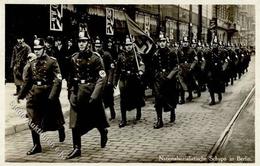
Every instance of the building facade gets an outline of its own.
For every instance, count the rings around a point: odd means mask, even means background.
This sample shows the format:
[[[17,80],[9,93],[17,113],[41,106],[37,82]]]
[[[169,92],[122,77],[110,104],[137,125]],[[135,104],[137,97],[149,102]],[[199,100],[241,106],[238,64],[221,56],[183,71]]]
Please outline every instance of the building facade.
[[[16,42],[16,36],[22,32],[26,42],[32,46],[33,44],[33,36],[44,37],[51,35],[55,37],[60,37],[66,40],[72,38],[76,38],[80,30],[86,30],[90,37],[94,40],[97,35],[104,41],[109,37],[112,37],[116,43],[120,43],[125,40],[125,37],[128,33],[125,17],[125,12],[148,34],[156,41],[160,31],[165,32],[166,36],[173,42],[182,40],[184,36],[188,36],[189,40],[196,39],[204,41],[208,43],[212,41],[212,37],[217,33],[219,39],[225,42],[229,41],[236,42],[241,42],[249,44],[254,44],[254,16],[254,5],[176,5],[88,5],[62,4],[62,11],[63,14],[60,20],[62,24],[62,30],[55,31],[50,29],[50,5],[29,5],[9,4],[5,6],[6,16],[6,76],[7,80],[12,80],[10,64],[12,49]]]

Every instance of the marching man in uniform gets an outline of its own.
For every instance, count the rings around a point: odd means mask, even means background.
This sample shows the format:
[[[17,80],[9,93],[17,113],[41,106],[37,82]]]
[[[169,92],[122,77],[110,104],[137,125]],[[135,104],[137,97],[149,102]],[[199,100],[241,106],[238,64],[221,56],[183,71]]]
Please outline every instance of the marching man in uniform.
[[[69,77],[68,82],[68,86],[70,93],[70,103],[71,107],[70,112],[70,128],[72,128],[73,150],[67,155],[66,159],[69,159],[77,157],[81,155],[81,136],[85,134],[94,128],[97,128],[100,133],[101,137],[101,148],[105,147],[108,139],[107,134],[108,132],[106,128],[109,127],[103,106],[102,99],[102,94],[104,86],[106,82],[106,75],[105,70],[102,59],[98,54],[90,50],[89,43],[90,38],[84,37],[81,33],[78,42],[79,52],[74,53],[71,60]]]
[[[114,85],[117,85],[118,79],[119,80],[120,98],[121,117],[122,117],[119,127],[125,127],[127,123],[126,115],[126,111],[131,111],[132,109],[136,109],[137,111],[136,118],[137,122],[141,117],[141,109],[145,104],[143,90],[143,88],[141,84],[141,76],[143,75],[145,67],[143,62],[142,61],[140,56],[135,54],[132,41],[128,37],[126,38],[125,47],[126,51],[119,54],[118,58],[118,62],[116,67]]]
[[[24,77],[24,83],[22,88],[18,96],[18,104],[20,99],[24,99],[26,97],[27,101],[26,106],[27,111],[27,115],[30,119],[29,123],[29,127],[31,131],[33,141],[33,145],[32,149],[27,152],[27,155],[31,155],[42,152],[40,141],[40,132],[59,130],[59,141],[63,142],[65,138],[65,134],[63,124],[65,123],[59,99],[59,97],[61,90],[61,75],[58,63],[56,59],[47,55],[44,45],[43,39],[36,39],[34,42],[34,51],[37,57],[36,59],[33,59],[26,65],[23,77]]]
[[[170,50],[166,45],[166,39],[162,33],[159,37],[159,48],[154,54],[152,58],[152,62],[154,77],[154,81],[153,92],[155,96],[155,108],[157,116],[157,122],[154,126],[154,129],[158,129],[162,127],[163,127],[162,111],[166,112],[170,112],[170,121],[171,123],[175,122],[175,110],[178,100],[177,84],[176,76],[178,72],[177,63],[177,56],[175,52]]]
[[[115,115],[114,104],[114,92],[113,77],[115,66],[114,62],[111,55],[108,51],[104,51],[103,48],[101,41],[98,37],[97,38],[94,44],[95,51],[96,51],[99,53],[103,60],[105,69],[107,76],[106,84],[104,90],[103,96],[103,100],[105,107],[105,108],[109,107],[111,116],[110,120],[115,119],[116,113]]]

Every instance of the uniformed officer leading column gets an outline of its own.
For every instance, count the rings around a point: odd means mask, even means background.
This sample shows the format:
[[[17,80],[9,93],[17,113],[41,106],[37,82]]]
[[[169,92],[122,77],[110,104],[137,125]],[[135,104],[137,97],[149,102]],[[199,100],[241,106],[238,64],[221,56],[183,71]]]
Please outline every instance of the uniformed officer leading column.
[[[96,128],[99,130],[101,137],[101,148],[105,148],[107,141],[107,134],[108,132],[106,128],[109,127],[106,117],[102,102],[102,94],[104,86],[106,82],[106,75],[102,59],[98,54],[90,50],[88,40],[89,42],[89,38],[80,35],[78,42],[79,52],[73,54],[70,66],[70,70],[69,74],[68,85],[70,93],[70,103],[71,107],[70,112],[70,128],[72,128],[73,150],[67,155],[66,159],[70,159],[81,155],[81,136],[85,134],[94,128]]]
[[[32,137],[34,146],[26,153],[29,155],[42,152],[40,141],[40,133],[47,131],[52,131],[59,130],[60,142],[64,142],[65,136],[63,124],[65,123],[60,104],[59,97],[61,90],[61,75],[58,63],[56,59],[50,56],[46,53],[46,49],[44,45],[43,39],[36,39],[34,43],[34,51],[37,57],[36,59],[29,61],[25,68],[23,77],[24,79],[24,83],[22,88],[18,96],[18,101],[26,97],[27,101],[26,103],[27,115],[29,119],[29,127],[31,130]]]

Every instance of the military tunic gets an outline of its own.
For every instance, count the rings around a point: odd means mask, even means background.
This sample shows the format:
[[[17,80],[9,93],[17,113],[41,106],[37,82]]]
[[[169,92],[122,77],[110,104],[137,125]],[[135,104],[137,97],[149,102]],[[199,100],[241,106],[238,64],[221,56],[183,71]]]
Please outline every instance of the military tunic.
[[[10,67],[13,68],[14,81],[15,85],[22,85],[23,81],[22,77],[23,73],[23,70],[27,62],[27,57],[30,52],[31,54],[31,48],[25,43],[24,43],[19,47],[17,44],[13,49],[11,63]]]
[[[102,94],[103,90],[106,80],[106,74],[104,70],[104,66],[101,58],[98,54],[88,50],[83,52],[77,52],[73,55],[70,66],[69,80],[68,83],[69,91],[71,91],[70,100],[71,107],[70,112],[70,128],[78,128],[81,135],[82,135],[94,128],[104,128],[109,127],[104,110],[102,102]],[[90,102],[90,100],[91,99],[94,101]]]
[[[167,48],[159,48],[154,54],[152,58],[153,72],[154,73],[153,92],[155,96],[155,108],[161,108],[163,107],[165,112],[172,111],[170,110],[175,109],[178,101],[178,95],[176,81],[176,76],[178,72],[177,65],[177,56],[175,52],[171,51]]]
[[[28,63],[25,68],[24,79],[24,83],[20,93],[17,99],[22,99],[26,97],[27,101],[26,106],[27,110],[27,114],[30,119],[32,123],[36,125],[44,131],[52,131],[60,129],[63,125],[65,123],[59,99],[59,97],[61,90],[61,75],[59,67],[56,59],[49,57],[46,53],[40,57],[29,62]]]
[[[120,99],[120,103],[121,109],[130,111],[131,110],[135,108],[143,107],[145,104],[144,97],[143,88],[140,77],[138,73],[139,73],[136,62],[135,56],[133,51],[129,51],[131,52],[123,52],[118,56],[118,60],[115,73],[114,86],[115,84],[116,86],[119,79]],[[144,64],[142,61],[140,56],[138,56],[138,61],[140,65],[140,70],[144,72]]]

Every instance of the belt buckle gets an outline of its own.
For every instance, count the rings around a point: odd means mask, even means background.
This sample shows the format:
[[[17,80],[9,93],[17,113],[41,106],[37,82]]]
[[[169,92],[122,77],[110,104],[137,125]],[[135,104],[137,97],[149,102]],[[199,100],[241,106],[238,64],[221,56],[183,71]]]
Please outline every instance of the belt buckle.
[[[43,84],[42,83],[41,81],[37,81],[37,85],[39,86]]]
[[[80,83],[83,84],[85,83],[85,80],[80,80]]]

